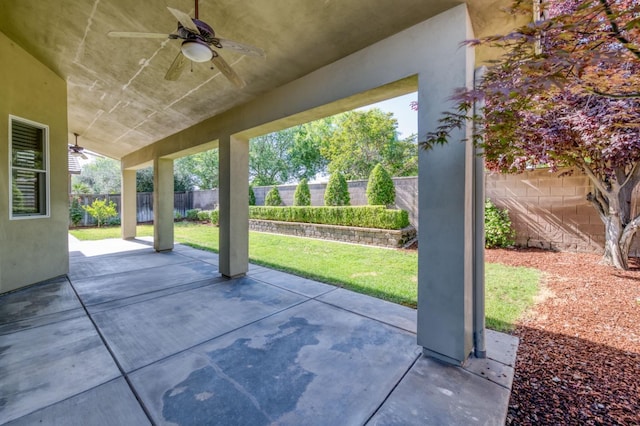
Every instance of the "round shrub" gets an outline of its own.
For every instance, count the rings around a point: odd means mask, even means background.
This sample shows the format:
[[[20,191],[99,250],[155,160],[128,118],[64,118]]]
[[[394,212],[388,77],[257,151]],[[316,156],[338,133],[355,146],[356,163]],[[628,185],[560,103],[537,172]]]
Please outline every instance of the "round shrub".
[[[324,198],[326,206],[346,206],[350,205],[350,198],[347,181],[341,173],[337,172],[331,175],[325,191]]]
[[[219,210],[217,207],[215,210],[211,211],[210,216],[210,220],[213,225],[218,225],[219,223]]]
[[[197,217],[198,221],[205,222],[209,222],[210,220],[211,211],[209,210],[202,210],[198,212],[197,213]]]
[[[511,221],[507,210],[500,209],[492,203],[490,199],[487,199],[485,203],[485,248],[499,248],[512,246],[515,242],[515,231],[513,230]]]
[[[296,188],[294,195],[294,199],[293,206],[311,206],[311,196],[309,187],[307,179],[302,179]]]
[[[185,218],[189,221],[197,221],[198,219],[198,213],[202,210],[198,208],[194,208],[196,209],[190,209],[186,210],[185,214]]]
[[[282,204],[282,200],[278,189],[275,185],[267,194],[265,198],[265,205],[268,206],[281,206]]]
[[[383,205],[387,206],[395,204],[395,189],[393,181],[391,177],[384,167],[380,164],[377,164],[372,171],[369,176],[366,192],[368,203],[370,205]]]
[[[249,205],[251,206],[255,206],[256,202],[256,198],[255,193],[252,186],[250,184],[249,189]]]

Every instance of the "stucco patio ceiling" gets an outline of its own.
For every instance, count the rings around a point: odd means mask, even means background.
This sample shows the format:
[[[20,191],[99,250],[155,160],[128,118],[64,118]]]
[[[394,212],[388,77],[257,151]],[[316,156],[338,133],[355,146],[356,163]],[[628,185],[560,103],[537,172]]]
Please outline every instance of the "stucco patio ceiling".
[[[0,4],[0,30],[68,82],[68,129],[70,142],[74,131],[81,135],[81,144],[92,151],[118,159],[145,146],[245,102],[431,17],[460,3],[453,0],[304,0],[200,0],[199,15],[221,36],[265,49],[266,59],[244,57],[231,51],[222,50],[223,56],[247,83],[245,89],[238,89],[217,71],[204,64],[193,64],[193,72],[186,71],[178,81],[165,81],[164,75],[179,50],[180,41],[149,39],[116,39],[107,37],[108,31],[134,31],[172,33],[176,28],[176,20],[167,9],[167,5],[194,15],[193,0],[157,0],[149,1],[113,0],[3,0]],[[468,5],[476,36],[492,34],[511,22],[499,9],[509,4],[508,0],[469,0]]]

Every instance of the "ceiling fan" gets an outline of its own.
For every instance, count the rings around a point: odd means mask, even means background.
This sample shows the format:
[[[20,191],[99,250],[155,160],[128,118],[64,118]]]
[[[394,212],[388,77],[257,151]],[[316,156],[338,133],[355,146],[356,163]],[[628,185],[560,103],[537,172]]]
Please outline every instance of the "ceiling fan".
[[[198,0],[195,0],[195,18],[191,18],[188,14],[173,8],[167,7],[170,13],[178,20],[177,32],[170,34],[135,32],[109,32],[107,36],[122,38],[137,38],[176,39],[182,40],[181,49],[166,73],[165,79],[174,81],[179,78],[188,61],[199,62],[210,62],[228,79],[239,88],[243,88],[247,84],[242,79],[221,56],[217,49],[229,49],[248,56],[265,57],[265,53],[262,49],[238,42],[218,37],[211,26],[198,19]]]
[[[77,133],[73,133],[75,137],[75,144],[73,145],[69,145],[68,148],[72,156],[80,157],[85,160],[89,158],[84,154],[84,147],[79,146],[77,141],[79,134]]]

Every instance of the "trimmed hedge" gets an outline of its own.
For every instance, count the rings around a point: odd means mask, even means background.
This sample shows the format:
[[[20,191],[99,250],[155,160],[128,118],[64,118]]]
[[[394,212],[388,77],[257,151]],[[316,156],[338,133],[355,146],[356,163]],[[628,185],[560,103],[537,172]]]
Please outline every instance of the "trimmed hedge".
[[[199,221],[206,222],[204,221],[209,222],[215,225],[218,225],[219,219],[219,211],[220,210],[217,209],[213,210],[203,210],[198,212],[197,216]]]
[[[291,207],[274,207],[250,206],[249,211],[250,219],[269,220],[289,222],[315,223],[320,224],[359,227],[383,229],[401,229],[409,226],[408,211],[386,209],[386,206],[354,206],[320,207],[297,206]]]
[[[197,221],[198,219],[198,213],[202,210],[197,208],[196,209],[192,209],[186,210],[186,214],[185,216],[186,220],[191,221]]]

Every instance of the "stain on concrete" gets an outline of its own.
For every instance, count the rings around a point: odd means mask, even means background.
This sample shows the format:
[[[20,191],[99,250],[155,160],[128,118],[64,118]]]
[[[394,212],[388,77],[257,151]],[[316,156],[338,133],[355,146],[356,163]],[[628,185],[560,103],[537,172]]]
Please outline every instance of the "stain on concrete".
[[[260,284],[247,278],[236,281],[232,281],[229,283],[223,284],[223,294],[226,299],[236,299],[243,302],[254,301],[270,306],[282,304],[282,302],[275,292],[266,295],[264,286],[260,289]]]
[[[272,423],[285,414],[295,409],[297,402],[316,375],[302,368],[297,361],[300,352],[304,347],[319,344],[317,337],[321,330],[321,326],[309,323],[305,318],[292,317],[275,332],[258,339],[240,338],[227,347],[208,352],[209,364],[192,372],[186,379],[165,392],[163,396],[163,419],[185,425],[218,424],[239,424],[264,425]]]
[[[378,324],[372,325],[370,322],[365,324],[361,324],[351,330],[349,334],[344,337],[341,341],[332,345],[331,349],[337,351],[344,353],[350,353],[356,350],[364,350],[366,345],[380,346],[386,344],[391,338],[390,332],[386,327],[382,327]]]
[[[78,304],[70,292],[70,288],[66,279],[37,285],[21,291],[5,295],[0,298],[2,302],[0,305],[0,324],[12,322],[74,307]]]

